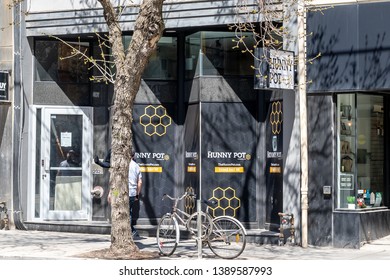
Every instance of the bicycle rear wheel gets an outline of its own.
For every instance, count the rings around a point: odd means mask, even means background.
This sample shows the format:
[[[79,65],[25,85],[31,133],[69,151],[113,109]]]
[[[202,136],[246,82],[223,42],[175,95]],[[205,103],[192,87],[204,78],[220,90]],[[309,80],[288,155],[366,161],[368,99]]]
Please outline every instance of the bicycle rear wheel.
[[[246,234],[244,228],[239,221],[234,218],[227,216],[221,216],[213,219],[213,229],[210,235],[208,240],[208,244],[212,252],[217,256],[221,258],[228,259],[232,259],[238,257],[242,253],[245,248],[246,244]]]
[[[176,248],[179,242],[180,237],[180,233],[178,224],[176,218],[169,214],[165,214],[161,219],[158,225],[156,234],[157,242],[159,250],[163,255],[167,256],[172,255]]]

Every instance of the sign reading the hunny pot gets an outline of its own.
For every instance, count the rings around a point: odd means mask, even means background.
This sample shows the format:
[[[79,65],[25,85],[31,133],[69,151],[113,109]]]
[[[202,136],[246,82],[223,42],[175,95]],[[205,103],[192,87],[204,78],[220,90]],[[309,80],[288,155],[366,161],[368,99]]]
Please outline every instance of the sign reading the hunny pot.
[[[9,100],[8,93],[8,73],[6,72],[0,72],[0,101],[7,101]]]
[[[293,52],[269,49],[262,49],[258,48],[260,49],[256,49],[255,56],[255,84],[254,89],[287,89],[294,90],[294,56]]]

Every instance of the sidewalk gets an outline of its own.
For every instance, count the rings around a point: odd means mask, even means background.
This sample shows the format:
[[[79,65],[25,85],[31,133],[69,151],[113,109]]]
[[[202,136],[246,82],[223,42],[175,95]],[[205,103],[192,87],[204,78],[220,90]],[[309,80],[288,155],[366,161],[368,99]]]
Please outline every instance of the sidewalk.
[[[71,259],[75,260],[80,259],[77,255],[96,250],[104,249],[110,247],[110,235],[84,234],[60,232],[24,231],[14,230],[0,230],[0,259],[14,260],[45,259],[43,260],[63,259]],[[289,246],[265,245],[247,244],[246,249],[238,259],[243,260],[390,260],[390,236],[388,236],[364,245],[360,250],[354,249],[342,249],[327,247],[313,247],[303,248],[299,246]],[[172,256],[168,257],[161,256],[161,259],[198,259],[198,253],[194,240],[184,240],[178,246],[175,252]],[[158,252],[155,237],[141,237],[141,239],[135,241],[138,246],[141,250]],[[204,248],[202,258],[216,258],[208,248]]]

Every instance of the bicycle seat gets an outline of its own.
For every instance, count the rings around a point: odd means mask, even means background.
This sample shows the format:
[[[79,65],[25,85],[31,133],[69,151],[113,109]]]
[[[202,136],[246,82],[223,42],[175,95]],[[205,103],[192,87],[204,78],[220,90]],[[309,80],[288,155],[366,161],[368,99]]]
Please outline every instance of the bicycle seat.
[[[207,205],[211,207],[213,207],[218,203],[217,200],[213,199],[214,200],[203,200],[202,202]]]

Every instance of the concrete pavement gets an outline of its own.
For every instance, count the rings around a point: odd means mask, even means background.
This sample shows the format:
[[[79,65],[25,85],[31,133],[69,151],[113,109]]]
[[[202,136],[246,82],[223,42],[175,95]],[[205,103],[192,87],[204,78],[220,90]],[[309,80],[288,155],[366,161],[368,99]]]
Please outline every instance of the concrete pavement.
[[[0,259],[15,260],[44,259],[42,260],[67,259],[79,260],[78,255],[92,251],[110,247],[110,235],[105,235],[41,231],[0,230]],[[361,249],[343,249],[327,247],[315,247],[311,246],[304,248],[297,246],[258,245],[248,243],[242,255],[237,259],[242,260],[390,260],[390,235],[383,238],[364,245]],[[184,259],[198,259],[198,253],[194,240],[183,240],[178,246],[175,252],[172,256],[168,257],[161,256],[161,259],[177,260]],[[141,239],[135,241],[138,246],[141,250],[158,252],[155,237],[141,237]],[[217,259],[214,255],[208,248],[204,248],[202,258],[209,259]]]

